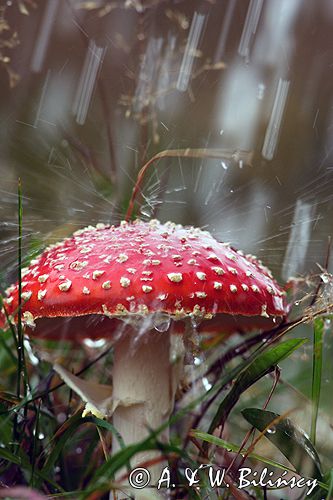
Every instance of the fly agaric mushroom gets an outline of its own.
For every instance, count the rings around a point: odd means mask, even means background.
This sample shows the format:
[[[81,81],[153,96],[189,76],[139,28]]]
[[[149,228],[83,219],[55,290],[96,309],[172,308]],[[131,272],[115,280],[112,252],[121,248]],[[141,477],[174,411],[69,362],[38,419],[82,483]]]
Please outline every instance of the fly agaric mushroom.
[[[22,294],[22,320],[30,336],[59,335],[61,322],[66,320],[66,334],[68,339],[112,337],[116,332],[121,320],[132,320],[115,344],[112,405],[107,408],[97,404],[88,406],[89,410],[112,414],[114,423],[127,445],[140,441],[149,434],[149,429],[157,429],[172,412],[177,381],[170,363],[170,334],[184,332],[184,326],[194,319],[200,331],[238,331],[270,327],[276,319],[285,316],[286,308],[283,292],[270,273],[258,260],[216,240],[209,232],[170,223],[163,224],[155,219],[148,223],[138,220],[114,226],[100,224],[77,231],[70,237],[48,248],[23,271]],[[3,300],[8,313],[15,316],[18,305],[18,284],[7,289],[7,299]],[[131,335],[137,341],[133,350]],[[88,320],[88,315],[91,319],[99,317],[101,321]],[[139,459],[153,458],[150,454]],[[4,324],[5,319],[3,314],[0,323]]]

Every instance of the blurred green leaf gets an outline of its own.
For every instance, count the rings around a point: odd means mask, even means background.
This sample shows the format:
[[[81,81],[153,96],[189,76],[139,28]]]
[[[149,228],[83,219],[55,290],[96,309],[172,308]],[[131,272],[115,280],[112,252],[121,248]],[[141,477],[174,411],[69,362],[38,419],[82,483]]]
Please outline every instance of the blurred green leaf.
[[[112,424],[104,420],[93,417],[86,417],[82,418],[81,413],[75,413],[66,423],[66,429],[61,436],[57,441],[52,451],[49,455],[44,465],[43,470],[44,474],[51,474],[52,471],[59,457],[68,441],[72,438],[75,432],[81,425],[85,424],[90,423],[103,428],[113,433],[119,441],[121,446],[124,446],[123,442],[119,434],[112,425]]]
[[[15,454],[6,449],[0,447],[0,458],[7,461],[11,463],[20,466],[24,470],[28,472],[31,477],[32,469],[29,458],[24,452],[21,447],[18,453]],[[42,481],[44,481],[51,485],[59,491],[63,491],[62,488],[47,475],[44,470],[42,471],[35,469],[34,474]]]
[[[307,341],[304,339],[289,339],[270,349],[263,353],[259,353],[237,378],[231,390],[223,400],[220,405],[210,425],[208,432],[209,434],[213,433],[215,428],[224,423],[234,405],[236,404],[241,394],[252,385],[269,372],[280,362],[289,356],[294,351]]]
[[[322,369],[323,357],[323,346],[324,324],[324,318],[320,317],[314,320],[313,347],[313,355],[312,378],[312,392],[311,396],[312,404],[311,427],[310,435],[312,443],[315,445],[316,439],[316,431],[320,397],[321,389]]]
[[[265,436],[278,448],[295,468],[297,472],[307,477],[312,476],[321,481],[323,480],[320,459],[316,450],[307,436],[304,431],[298,428],[288,418],[284,418],[273,424],[272,427],[265,432]],[[249,408],[242,411],[242,415],[250,424],[261,432],[268,427],[273,420],[280,418],[280,415],[270,411],[253,408]]]
[[[171,444],[163,444],[157,441],[158,431],[152,433],[148,438],[141,442],[133,445],[130,445],[118,452],[98,468],[82,495],[83,500],[89,496],[90,492],[98,490],[101,491],[106,491],[111,488],[111,483],[114,478],[115,473],[119,470],[126,467],[133,456],[143,451],[156,450],[160,450],[162,455],[174,454],[186,460],[190,467],[197,468],[198,464],[191,460],[184,449]]]
[[[326,500],[331,500],[329,499],[333,498],[333,468],[329,471],[328,476],[329,474],[329,487],[328,492],[326,498]]]
[[[323,480],[325,482],[324,484],[320,482],[319,483],[320,488],[317,488],[308,496],[309,500],[332,500],[333,496],[333,469],[332,469],[326,473],[325,474]]]
[[[216,446],[221,447],[230,452],[238,453],[240,449],[239,445],[234,444],[224,440],[223,439],[207,433],[196,430],[192,430],[191,434],[197,438]],[[296,472],[287,466],[276,461],[254,453],[250,453],[247,457],[254,459],[271,466],[283,470],[287,470],[291,472]],[[244,448],[242,448],[242,455],[248,451]]]

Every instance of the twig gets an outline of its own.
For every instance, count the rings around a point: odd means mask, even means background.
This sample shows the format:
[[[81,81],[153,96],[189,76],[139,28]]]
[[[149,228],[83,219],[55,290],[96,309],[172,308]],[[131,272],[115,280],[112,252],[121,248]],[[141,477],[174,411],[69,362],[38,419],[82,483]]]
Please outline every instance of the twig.
[[[236,161],[242,160],[244,163],[251,164],[252,157],[253,153],[249,151],[232,151],[225,149],[210,149],[202,148],[196,149],[188,148],[186,149],[171,149],[162,151],[153,156],[141,169],[138,174],[136,183],[133,189],[126,215],[126,220],[129,221],[132,216],[136,197],[141,189],[141,185],[144,177],[147,170],[154,162],[163,158],[176,158],[180,157],[189,158],[213,158],[217,159],[224,158]]]

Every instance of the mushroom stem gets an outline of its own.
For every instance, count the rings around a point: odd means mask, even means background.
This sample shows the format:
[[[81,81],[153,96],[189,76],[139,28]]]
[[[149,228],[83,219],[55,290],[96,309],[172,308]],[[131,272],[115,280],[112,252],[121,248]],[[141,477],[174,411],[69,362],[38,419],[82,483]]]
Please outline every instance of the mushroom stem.
[[[149,435],[150,431],[158,428],[167,420],[171,413],[174,405],[174,400],[178,379],[175,368],[170,362],[170,330],[162,333],[155,330],[149,330],[133,342],[133,335],[127,333],[115,344],[113,375],[113,382],[114,392],[113,397],[115,409],[113,416],[113,424],[121,435],[126,446],[142,441]],[[153,450],[135,455],[131,461],[131,470],[143,463],[161,457],[161,452]],[[165,460],[163,458],[156,464],[148,467],[151,475],[150,486],[156,485],[163,469],[167,465]],[[169,442],[169,431],[167,427],[159,436],[160,441]],[[119,445],[115,439],[113,451],[119,451]],[[139,499],[139,489],[135,497]],[[126,471],[122,470],[120,476]]]

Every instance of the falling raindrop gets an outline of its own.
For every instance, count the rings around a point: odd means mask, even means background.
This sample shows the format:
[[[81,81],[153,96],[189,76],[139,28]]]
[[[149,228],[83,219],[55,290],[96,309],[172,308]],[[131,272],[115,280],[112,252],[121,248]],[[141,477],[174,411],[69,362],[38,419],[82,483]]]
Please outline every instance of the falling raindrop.
[[[100,348],[105,346],[106,342],[106,340],[104,339],[93,340],[89,338],[85,338],[83,342],[87,347],[95,349]]]
[[[176,86],[177,90],[183,92],[187,90],[189,83],[194,62],[196,51],[201,37],[205,22],[206,16],[202,14],[195,12],[192,21],[188,39],[180,69]]]
[[[59,8],[58,2],[53,2],[52,0],[48,0],[46,4],[44,13],[39,32],[37,36],[31,63],[31,70],[36,73],[40,72],[42,69],[50,39],[53,26],[55,22],[57,14],[58,6]]]
[[[271,434],[275,434],[276,432],[276,428],[277,427],[274,426],[270,427],[268,430],[267,428],[267,433]]]
[[[212,387],[212,385],[207,378],[208,377],[203,377],[202,382],[203,385],[206,391],[209,391]]]
[[[258,100],[263,100],[265,93],[266,87],[264,83],[259,83],[258,85],[257,92],[257,96]]]
[[[156,313],[153,317],[153,325],[155,330],[159,332],[165,332],[169,329],[171,321],[171,319],[169,315],[165,313]]]
[[[31,347],[31,345],[29,341],[25,339],[24,342],[24,346],[28,354],[30,362],[35,366],[39,364],[39,360],[38,357],[36,357]]]
[[[78,124],[83,125],[85,122],[88,112],[89,107],[91,102],[97,78],[102,65],[106,49],[102,47],[97,46],[94,41],[90,41],[87,51],[85,60],[75,98],[73,104],[73,113],[75,116]]]
[[[38,439],[42,440],[43,438],[44,440],[45,436],[44,434],[40,432],[38,435]]]
[[[202,361],[203,361],[201,357],[197,356],[195,356],[193,361],[194,365],[198,366],[201,365]]]
[[[202,319],[197,317],[191,316],[191,323],[193,328],[196,329],[199,327],[202,321]]]
[[[276,93],[272,111],[265,135],[264,144],[262,150],[262,156],[268,160],[272,160],[274,156],[279,136],[280,128],[281,126],[285,108],[289,90],[290,81],[280,79],[278,85]]]
[[[250,44],[256,32],[261,12],[263,5],[263,0],[251,0],[249,6],[240,41],[238,51],[241,56],[248,59],[250,50]]]
[[[65,422],[67,417],[66,418],[66,414],[64,412],[60,412],[57,416],[57,421],[61,424]]]
[[[327,284],[328,283],[331,281],[332,277],[329,273],[322,273],[320,276],[321,279],[323,283]]]

